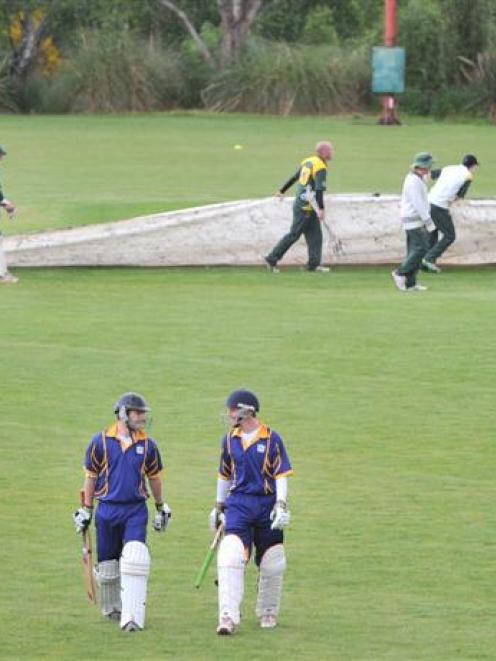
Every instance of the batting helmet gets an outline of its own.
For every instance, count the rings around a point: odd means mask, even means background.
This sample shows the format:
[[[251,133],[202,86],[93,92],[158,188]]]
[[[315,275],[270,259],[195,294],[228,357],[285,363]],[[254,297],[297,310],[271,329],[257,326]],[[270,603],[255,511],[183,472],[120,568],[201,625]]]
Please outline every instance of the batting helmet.
[[[150,410],[144,398],[140,394],[133,392],[127,392],[122,395],[116,403],[114,407],[114,413],[126,418],[128,413],[131,410],[142,412],[149,412]]]
[[[253,413],[257,413],[260,409],[260,404],[255,394],[247,390],[240,389],[232,392],[226,400],[226,407],[230,409],[245,409]]]

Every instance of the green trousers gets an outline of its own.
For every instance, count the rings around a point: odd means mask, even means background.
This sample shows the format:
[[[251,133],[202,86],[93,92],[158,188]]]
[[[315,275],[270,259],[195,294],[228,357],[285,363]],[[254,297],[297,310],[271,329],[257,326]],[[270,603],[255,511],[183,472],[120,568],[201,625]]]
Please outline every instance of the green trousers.
[[[446,209],[431,204],[430,209],[431,217],[437,229],[430,233],[430,247],[424,258],[430,262],[435,263],[436,261],[456,239],[455,229],[450,212]],[[439,231],[442,235],[442,239],[438,240]]]
[[[308,252],[308,262],[306,268],[311,271],[320,265],[322,256],[322,232],[321,223],[314,211],[304,211],[295,207],[293,210],[293,221],[290,230],[277,244],[266,258],[268,262],[274,265],[281,259],[287,251],[303,234],[307,244]]]
[[[407,246],[407,255],[397,270],[398,274],[406,276],[405,283],[407,287],[415,286],[417,273],[421,265],[422,260],[429,248],[429,232],[423,227],[415,229],[406,230]]]

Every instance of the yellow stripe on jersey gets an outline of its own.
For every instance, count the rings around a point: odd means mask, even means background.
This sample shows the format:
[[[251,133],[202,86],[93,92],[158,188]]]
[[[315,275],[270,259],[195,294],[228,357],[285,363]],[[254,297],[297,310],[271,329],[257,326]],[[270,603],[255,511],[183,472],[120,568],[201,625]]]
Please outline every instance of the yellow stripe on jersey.
[[[323,170],[327,170],[327,166],[321,158],[317,156],[312,156],[304,159],[301,163],[300,170],[299,183],[304,186],[305,186],[309,183],[310,179],[314,177],[319,171]]]
[[[294,474],[294,470],[292,469],[274,476],[274,479],[277,480],[283,477],[286,477]]]

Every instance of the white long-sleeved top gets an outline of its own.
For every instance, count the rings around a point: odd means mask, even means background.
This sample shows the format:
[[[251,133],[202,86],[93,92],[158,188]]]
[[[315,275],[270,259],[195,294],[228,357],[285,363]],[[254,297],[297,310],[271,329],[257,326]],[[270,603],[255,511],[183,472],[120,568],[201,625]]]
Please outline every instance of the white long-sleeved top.
[[[472,181],[472,175],[469,169],[463,165],[453,165],[442,168],[441,173],[439,177],[429,193],[428,198],[430,203],[442,208],[448,209],[451,203],[457,198],[461,188],[469,181]]]
[[[404,229],[415,229],[432,223],[430,216],[430,207],[428,197],[427,186],[421,176],[412,171],[407,174],[404,181],[402,192],[400,207],[400,215],[403,223]]]

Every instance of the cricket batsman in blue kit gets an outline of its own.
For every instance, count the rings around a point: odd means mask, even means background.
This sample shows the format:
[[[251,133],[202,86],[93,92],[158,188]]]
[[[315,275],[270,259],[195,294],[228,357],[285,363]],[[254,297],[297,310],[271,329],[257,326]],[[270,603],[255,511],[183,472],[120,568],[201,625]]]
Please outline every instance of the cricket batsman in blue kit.
[[[255,394],[246,390],[235,390],[226,401],[230,430],[223,438],[217,486],[216,505],[210,514],[210,527],[214,531],[220,524],[224,524],[225,534],[220,544],[217,557],[218,575],[219,623],[217,630],[218,635],[232,635],[240,621],[240,608],[244,591],[244,570],[254,544],[255,550],[255,562],[259,569],[257,598],[255,611],[262,628],[272,628],[277,626],[286,560],[283,544],[283,529],[290,524],[290,514],[287,508],[287,477],[293,473],[282,439],[277,433],[258,420],[259,402]]]
[[[137,393],[129,392],[121,396],[115,405],[116,423],[93,437],[86,451],[84,466],[85,473],[83,506],[74,513],[76,532],[83,533],[92,521],[94,497],[99,502],[95,517],[98,563],[93,570],[100,590],[100,603],[102,614],[111,619],[120,621],[121,628],[126,631],[137,631],[144,628],[147,585],[150,568],[150,556],[146,541],[146,531],[148,518],[146,478],[155,501],[157,513],[152,526],[158,532],[165,532],[171,516],[170,508],[163,502],[161,473],[163,469],[161,456],[155,441],[146,434],[145,429],[149,408],[143,397]]]

